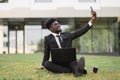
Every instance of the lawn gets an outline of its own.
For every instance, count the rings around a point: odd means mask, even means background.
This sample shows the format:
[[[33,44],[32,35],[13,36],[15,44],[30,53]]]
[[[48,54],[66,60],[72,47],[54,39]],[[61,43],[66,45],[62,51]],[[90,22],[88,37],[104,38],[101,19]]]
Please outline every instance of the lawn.
[[[84,56],[86,60],[86,67],[88,71],[88,74],[80,77],[74,77],[72,73],[70,73],[56,74],[48,71],[44,69],[45,70],[37,71],[35,69],[36,67],[40,67],[41,65],[43,55],[41,54],[10,54],[6,55],[4,54],[0,55],[0,80],[120,80],[120,57],[106,56],[98,56],[82,55],[78,55],[77,58],[81,58],[79,57]],[[96,74],[92,72],[92,67],[94,66],[98,66],[99,68],[99,70],[97,74]]]

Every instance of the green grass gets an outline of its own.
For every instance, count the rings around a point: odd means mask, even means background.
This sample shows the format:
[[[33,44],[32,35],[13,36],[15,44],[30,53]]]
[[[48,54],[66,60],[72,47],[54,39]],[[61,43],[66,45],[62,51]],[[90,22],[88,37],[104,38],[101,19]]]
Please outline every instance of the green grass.
[[[120,57],[104,56],[95,56],[79,55],[76,57],[81,58],[79,57],[84,56],[86,60],[86,67],[88,71],[88,74],[80,77],[74,77],[72,73],[68,73],[56,74],[48,71],[44,69],[45,70],[37,71],[35,69],[36,67],[40,67],[41,65],[43,55],[41,54],[9,54],[7,55],[0,55],[0,80],[120,80]],[[99,70],[97,74],[96,74],[92,72],[92,67],[94,66],[98,66],[99,68]]]

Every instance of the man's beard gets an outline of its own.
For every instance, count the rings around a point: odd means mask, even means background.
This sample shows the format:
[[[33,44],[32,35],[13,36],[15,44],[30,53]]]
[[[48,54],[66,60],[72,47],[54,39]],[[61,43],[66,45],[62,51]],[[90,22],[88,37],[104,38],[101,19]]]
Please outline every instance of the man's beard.
[[[58,33],[62,32],[62,30],[58,30],[54,33]]]

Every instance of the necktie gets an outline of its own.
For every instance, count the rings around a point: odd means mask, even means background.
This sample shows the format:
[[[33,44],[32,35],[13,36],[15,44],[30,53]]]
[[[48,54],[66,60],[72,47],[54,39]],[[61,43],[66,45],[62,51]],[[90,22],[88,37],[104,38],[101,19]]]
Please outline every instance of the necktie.
[[[58,36],[59,42],[62,48],[62,41],[60,36],[58,35],[56,35],[57,38]]]

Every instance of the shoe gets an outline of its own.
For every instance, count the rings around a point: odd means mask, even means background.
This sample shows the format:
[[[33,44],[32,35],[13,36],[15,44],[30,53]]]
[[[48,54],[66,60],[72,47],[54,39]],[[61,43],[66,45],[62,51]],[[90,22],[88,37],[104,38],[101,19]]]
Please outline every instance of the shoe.
[[[70,65],[70,66],[75,77],[77,77],[81,76],[81,73],[79,73],[77,63],[77,61],[73,61],[75,62],[71,62]]]
[[[81,72],[80,74],[76,65],[73,70],[73,73],[75,77],[78,77],[82,75]]]
[[[87,74],[87,69],[83,69],[83,74]]]
[[[84,70],[85,64],[85,58],[83,57],[81,57],[78,62],[77,64],[79,72],[80,72],[82,75]]]
[[[82,75],[82,74],[78,72],[73,75],[76,77],[78,77]]]

